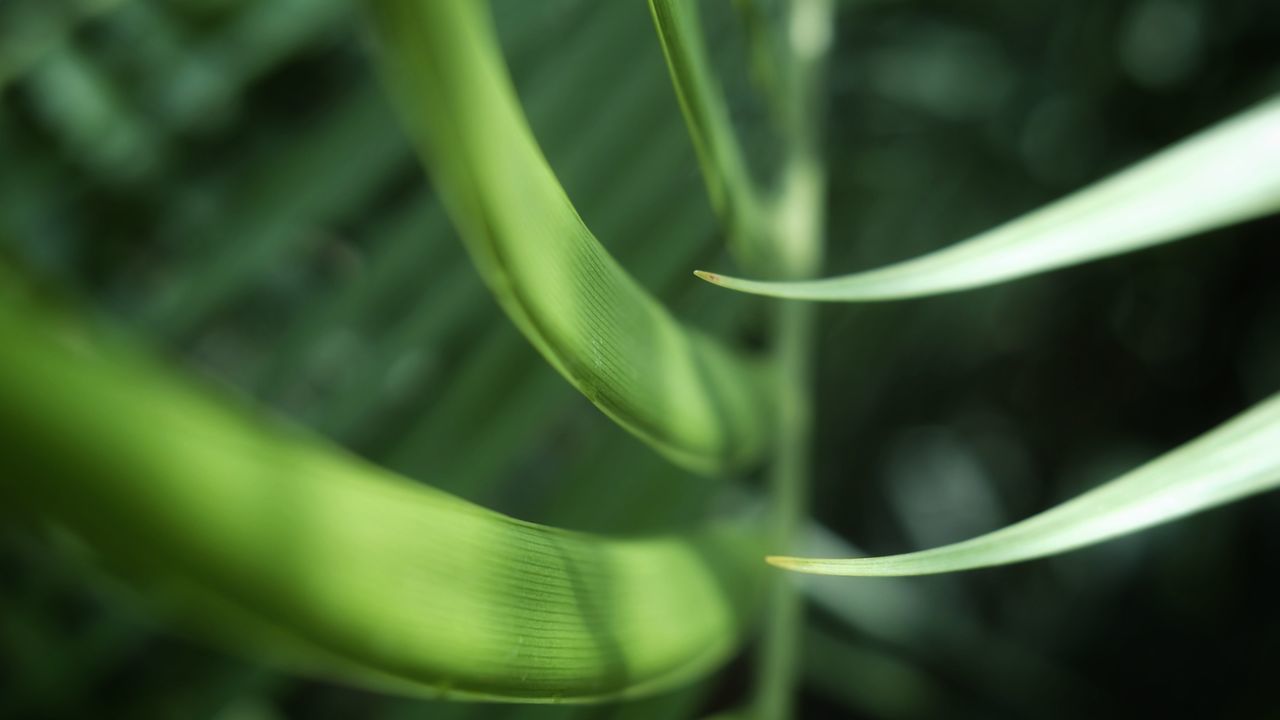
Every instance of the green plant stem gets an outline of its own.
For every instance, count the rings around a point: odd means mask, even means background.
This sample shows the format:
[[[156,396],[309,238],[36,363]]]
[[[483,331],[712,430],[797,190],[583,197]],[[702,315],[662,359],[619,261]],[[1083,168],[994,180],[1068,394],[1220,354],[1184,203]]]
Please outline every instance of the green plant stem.
[[[823,73],[832,17],[830,0],[792,0],[788,9],[785,35],[788,57],[783,88],[783,139],[786,151],[781,184],[773,215],[773,235],[782,272],[791,277],[813,277],[820,269],[824,230],[826,180],[820,152],[823,99]],[[812,362],[814,307],[809,304],[786,302],[777,307],[773,322],[774,356],[778,379],[779,434],[771,477],[773,508],[771,540],[778,547],[792,547],[808,506],[812,417]],[[770,720],[791,717],[804,606],[799,590],[789,577],[775,579],[761,645],[754,716]]]
[[[812,407],[810,396],[811,370],[812,307],[796,303],[787,303],[779,308],[774,322],[781,431],[771,474],[773,509],[771,535],[772,545],[792,548],[800,519],[807,515],[810,466]],[[796,678],[799,631],[803,622],[803,600],[791,577],[774,577],[761,647],[755,716],[762,718],[784,718],[790,716],[792,687]]]

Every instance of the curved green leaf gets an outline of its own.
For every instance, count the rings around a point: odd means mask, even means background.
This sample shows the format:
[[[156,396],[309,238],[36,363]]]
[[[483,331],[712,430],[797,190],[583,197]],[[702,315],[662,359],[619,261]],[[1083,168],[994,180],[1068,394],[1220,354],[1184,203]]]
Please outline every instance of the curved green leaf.
[[[1082,262],[1136,250],[1280,210],[1280,98],[1274,98],[1074,194],[982,234],[930,254],[862,273],[808,281],[770,282],[747,280],[701,271],[695,273],[704,280],[736,290],[773,297],[827,301],[879,301],[933,295],[994,284]]]
[[[713,206],[727,227],[729,237],[742,261],[749,266],[760,266],[767,249],[764,245],[761,224],[766,220],[739,143],[729,117],[723,94],[709,67],[697,3],[678,0],[650,0],[649,5],[678,99],[689,129]]]
[[[867,576],[922,575],[1000,565],[1056,554],[1100,542],[1280,486],[1280,395],[1276,395],[1210,432],[1125,475],[1054,508],[1003,529],[962,542],[918,552],[889,556],[851,559],[769,558],[772,565],[813,574]]]
[[[733,353],[714,340],[680,324],[608,254],[581,221],[539,149],[519,105],[482,4],[463,0],[371,0],[370,6],[384,55],[384,68],[444,201],[480,272],[507,313],[554,367],[608,415],[675,461],[697,472],[716,472],[753,462],[764,456],[771,434],[768,372],[762,363]]]
[[[297,430],[261,420],[168,377],[165,370],[119,349],[97,346],[81,332],[16,300],[0,289],[0,496],[67,527],[94,549],[175,601],[185,619],[258,652],[269,649],[295,668],[382,688],[441,696],[553,701],[633,696],[683,682],[714,667],[733,650],[757,594],[758,544],[730,523],[687,534],[621,539],[579,534],[514,520],[387,472]]]

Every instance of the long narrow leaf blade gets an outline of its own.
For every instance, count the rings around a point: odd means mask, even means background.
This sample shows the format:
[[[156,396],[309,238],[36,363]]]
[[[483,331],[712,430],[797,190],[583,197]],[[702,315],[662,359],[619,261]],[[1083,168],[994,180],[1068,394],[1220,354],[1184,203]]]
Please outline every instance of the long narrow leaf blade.
[[[760,460],[771,436],[767,370],[762,365],[679,323],[608,254],[580,219],[541,152],[521,110],[482,3],[465,0],[372,0],[369,5],[383,52],[385,72],[400,101],[407,125],[422,149],[427,166],[478,268],[504,309],[553,366],[609,416],[677,462],[697,472],[712,473]]]
[[[758,225],[765,219],[760,211],[758,193],[749,173],[738,138],[730,121],[726,102],[710,68],[697,3],[680,0],[650,0],[649,5],[676,93],[693,141],[713,205],[727,227],[730,240],[741,260],[749,266],[758,266],[762,262],[761,229]]]
[[[923,551],[899,555],[850,559],[768,558],[772,565],[813,574],[867,576],[923,575],[1000,565],[1057,554],[1104,541],[1280,486],[1280,395],[1276,395],[1210,432],[1121,477],[1054,508],[1003,529],[962,542]]]
[[[797,282],[762,282],[697,271],[699,278],[733,289],[773,297],[827,301],[875,301],[927,296],[990,285],[1088,261],[1140,249],[1280,211],[1280,97],[1274,98],[1074,194],[989,231],[936,252],[874,270],[844,276]]]
[[[264,647],[281,656],[292,668],[373,687],[440,697],[565,701],[634,696],[684,682],[715,667],[734,647],[749,616],[760,578],[757,543],[730,523],[683,534],[623,539],[592,536],[517,521],[385,471],[302,433],[214,400],[126,350],[101,345],[80,330],[5,295],[0,291],[0,503],[39,514],[68,529],[121,570],[173,600],[184,619],[260,657]]]

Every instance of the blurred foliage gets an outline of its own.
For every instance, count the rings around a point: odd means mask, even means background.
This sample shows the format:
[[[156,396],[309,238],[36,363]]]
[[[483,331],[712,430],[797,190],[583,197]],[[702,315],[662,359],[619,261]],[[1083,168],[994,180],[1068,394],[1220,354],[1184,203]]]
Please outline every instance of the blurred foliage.
[[[372,76],[358,12],[345,0],[0,0],[0,248],[37,278],[186,366],[399,471],[522,518],[617,534],[678,526],[726,500],[614,427],[551,371],[498,313],[466,259]],[[815,512],[819,521],[869,551],[892,552],[957,540],[1028,515],[1183,442],[1280,388],[1280,222],[1270,218],[1162,249],[961,295],[884,305],[822,307]],[[831,68],[828,158],[832,176],[828,272],[850,272],[934,249],[1058,197],[1280,89],[1280,5],[1270,0],[848,0],[841,7]],[[1269,670],[1280,635],[1275,619],[1280,500],[1274,494],[1051,561],[897,584],[824,578],[813,596],[849,593],[849,613],[820,600],[806,636],[803,716],[877,717],[1129,716],[1255,716],[1276,711]],[[537,136],[586,223],[632,273],[689,321],[750,344],[759,336],[763,304],[703,285],[687,272],[696,266],[732,267],[723,249],[644,3],[496,0],[494,9],[514,76]],[[751,679],[743,662],[673,696],[620,707],[542,708],[448,705],[391,698],[283,675],[180,639],[79,551],[0,508],[0,715],[8,717],[628,717],[690,716],[734,705]],[[752,162],[770,163],[768,112],[751,93],[769,74],[745,57],[743,19],[728,0],[707,0],[704,23]]]

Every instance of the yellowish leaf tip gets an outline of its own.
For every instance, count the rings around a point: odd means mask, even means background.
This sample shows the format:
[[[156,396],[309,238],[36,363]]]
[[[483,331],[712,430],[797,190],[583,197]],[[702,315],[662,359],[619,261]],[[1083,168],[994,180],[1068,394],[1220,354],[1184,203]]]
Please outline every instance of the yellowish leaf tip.
[[[766,556],[765,559],[766,563],[784,569],[790,569],[793,565],[794,558],[785,556]]]
[[[697,277],[708,282],[719,285],[722,279],[718,274],[700,270],[695,270],[694,273]]]

